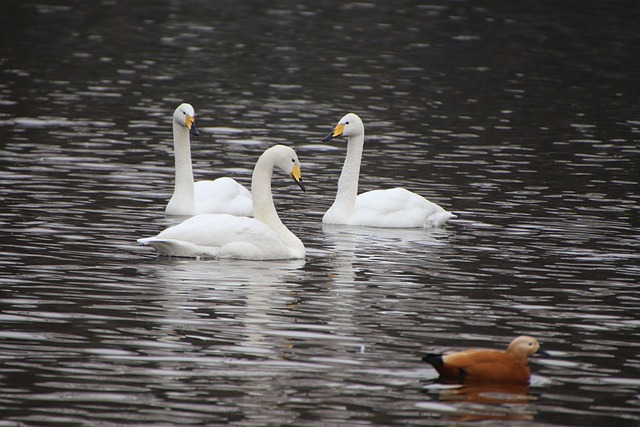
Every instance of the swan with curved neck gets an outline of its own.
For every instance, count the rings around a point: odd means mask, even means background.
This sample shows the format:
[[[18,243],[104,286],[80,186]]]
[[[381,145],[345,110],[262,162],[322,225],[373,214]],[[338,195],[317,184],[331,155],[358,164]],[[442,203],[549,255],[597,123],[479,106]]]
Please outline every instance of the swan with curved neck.
[[[349,113],[340,120],[333,130],[323,141],[343,136],[347,136],[347,153],[341,174],[338,183],[338,189],[334,203],[327,211],[323,217],[323,223],[330,224],[337,224],[356,225],[387,228],[403,228],[436,227],[442,225],[449,219],[455,216],[438,205],[429,201],[423,197],[402,188],[369,191],[358,195],[358,184],[361,162],[364,146],[364,126],[362,121],[355,113]]]
[[[190,143],[190,134],[195,136],[200,135],[195,125],[195,112],[191,104],[183,103],[176,108],[173,115],[173,129],[175,161],[175,183],[174,192],[165,209],[166,215],[174,215],[189,216],[204,213],[224,213],[242,216],[252,216],[252,201],[250,192],[243,186],[233,179],[226,177],[218,178],[212,181],[199,181],[194,183]]]
[[[260,157],[255,166],[252,178],[252,188],[254,212],[254,218],[241,217],[224,214],[202,214],[194,216],[179,224],[163,231],[155,237],[139,239],[138,242],[154,247],[160,255],[187,257],[230,258],[257,260],[293,259],[305,257],[306,251],[303,243],[281,222],[274,205],[271,189],[271,181],[274,167],[291,176],[304,192],[301,176],[300,163],[294,150],[288,146],[277,145],[266,150]]]

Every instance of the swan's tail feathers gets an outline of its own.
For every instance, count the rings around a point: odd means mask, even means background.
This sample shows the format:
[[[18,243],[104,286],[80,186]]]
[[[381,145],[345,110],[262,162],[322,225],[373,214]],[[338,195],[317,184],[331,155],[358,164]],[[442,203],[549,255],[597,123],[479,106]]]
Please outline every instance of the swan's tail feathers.
[[[155,237],[143,238],[137,240],[139,243],[153,247],[158,253],[158,255],[165,256],[199,258],[214,258],[218,256],[220,248],[202,247],[186,241],[171,239],[162,239]]]
[[[155,239],[153,238],[139,238],[141,239],[137,239],[137,242],[144,245],[149,245],[149,242]]]
[[[456,215],[450,212],[443,210],[442,212],[438,212],[429,216],[426,221],[425,226],[430,227],[438,227],[446,223],[449,219],[456,218]]]

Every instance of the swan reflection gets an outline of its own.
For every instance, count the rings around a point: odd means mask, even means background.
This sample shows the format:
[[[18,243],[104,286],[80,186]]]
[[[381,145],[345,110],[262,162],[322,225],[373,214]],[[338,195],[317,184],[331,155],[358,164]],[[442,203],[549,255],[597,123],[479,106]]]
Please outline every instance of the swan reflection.
[[[167,335],[174,335],[177,339],[198,342],[225,352],[248,354],[281,353],[287,351],[290,344],[273,339],[272,330],[286,328],[286,318],[277,315],[283,304],[295,305],[297,300],[295,293],[295,279],[305,264],[305,260],[292,260],[272,262],[257,262],[237,260],[199,261],[176,259],[161,259],[157,262],[165,264],[165,268],[154,268],[155,278],[165,292],[163,329]]]

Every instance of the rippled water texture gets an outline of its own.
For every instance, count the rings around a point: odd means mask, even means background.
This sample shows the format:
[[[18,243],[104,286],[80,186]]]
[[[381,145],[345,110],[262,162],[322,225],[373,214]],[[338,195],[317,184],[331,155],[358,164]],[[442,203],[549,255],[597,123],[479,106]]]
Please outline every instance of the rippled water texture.
[[[640,251],[640,153],[638,4],[620,1],[566,2],[483,1],[389,2],[201,1],[173,2],[9,2],[0,19],[0,425],[297,425],[372,425],[637,426],[640,422]],[[256,158],[277,142],[294,146],[301,160],[306,193],[280,174],[274,178],[274,197],[284,222],[306,243],[306,260],[279,262],[207,261],[159,258],[135,239],[151,236],[176,221],[162,214],[174,182],[170,116],[176,106],[185,101],[195,105],[200,136],[191,140],[196,179],[231,176],[248,186]],[[345,140],[320,141],[349,110],[364,118],[367,137],[360,182],[361,191],[404,185],[457,214],[445,227],[433,230],[394,230],[322,226],[320,217],[332,202],[345,151]],[[482,346],[501,348],[520,333],[537,336],[549,354],[532,358],[532,383],[525,387],[455,386],[438,383],[436,372],[420,360],[424,352]]]

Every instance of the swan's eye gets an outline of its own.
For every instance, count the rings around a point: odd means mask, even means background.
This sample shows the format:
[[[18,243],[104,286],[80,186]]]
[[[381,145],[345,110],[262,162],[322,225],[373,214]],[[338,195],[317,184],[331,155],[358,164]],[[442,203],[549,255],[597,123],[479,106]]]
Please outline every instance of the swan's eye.
[[[295,159],[292,158],[291,161],[295,163]]]
[[[350,122],[346,122],[345,125],[348,125],[349,123]]]
[[[529,342],[529,346],[532,346],[534,344],[531,342]]]

